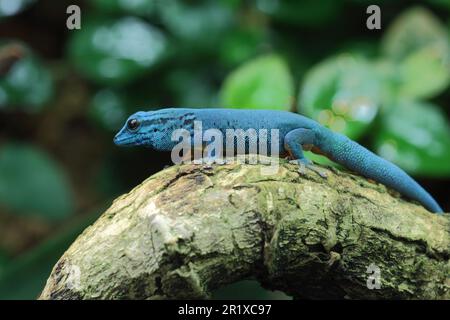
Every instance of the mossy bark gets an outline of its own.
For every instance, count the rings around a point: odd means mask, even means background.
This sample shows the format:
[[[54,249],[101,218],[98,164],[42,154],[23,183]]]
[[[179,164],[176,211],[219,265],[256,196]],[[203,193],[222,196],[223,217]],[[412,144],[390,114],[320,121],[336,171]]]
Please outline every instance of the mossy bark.
[[[352,174],[322,167],[316,167],[328,175],[325,179],[309,169],[299,172],[297,166],[282,161],[277,175],[262,175],[260,169],[264,166],[234,163],[225,165],[184,165],[170,167],[149,178],[130,192],[116,199],[110,208],[91,226],[83,232],[56,264],[39,299],[147,299],[208,298],[213,289],[249,277],[256,277],[266,288],[281,290],[297,298],[410,299],[450,299],[450,214],[433,215],[419,205],[410,202],[389,191],[383,186]],[[367,268],[372,265],[380,269],[380,289],[369,289]]]

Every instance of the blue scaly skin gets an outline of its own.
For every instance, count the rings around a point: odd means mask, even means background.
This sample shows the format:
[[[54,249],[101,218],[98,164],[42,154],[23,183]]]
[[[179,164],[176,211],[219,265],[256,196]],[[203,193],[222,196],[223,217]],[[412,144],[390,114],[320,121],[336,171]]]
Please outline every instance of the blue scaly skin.
[[[170,151],[179,141],[171,141],[172,132],[176,129],[187,129],[193,135],[194,121],[202,121],[202,131],[209,129],[219,129],[225,135],[227,129],[239,129],[246,130],[252,128],[256,130],[263,129],[279,129],[280,154],[289,153],[300,165],[311,165],[310,161],[305,158],[302,150],[309,150],[321,154],[351,170],[396,190],[405,196],[419,202],[430,211],[441,214],[443,211],[434,199],[421,186],[399,167],[376,155],[362,146],[341,134],[333,132],[314,121],[298,114],[288,112],[271,110],[210,109],[167,108],[155,111],[144,112],[140,111],[129,117],[126,123],[114,138],[115,145],[124,146],[147,146],[159,151]],[[270,146],[270,133],[267,141]]]

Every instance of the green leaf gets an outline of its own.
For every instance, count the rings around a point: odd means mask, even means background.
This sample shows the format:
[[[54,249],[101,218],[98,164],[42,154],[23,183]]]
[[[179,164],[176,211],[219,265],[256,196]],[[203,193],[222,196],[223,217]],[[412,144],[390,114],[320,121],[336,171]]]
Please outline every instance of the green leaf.
[[[437,106],[428,103],[403,101],[392,107],[381,117],[380,130],[375,139],[375,151],[384,158],[398,165],[413,175],[418,175],[436,177],[450,176],[450,128],[445,115]]]
[[[443,61],[440,53],[435,51],[434,47],[426,48],[409,55],[399,67],[399,75],[401,78],[401,84],[399,90],[400,95],[411,98],[427,98],[432,97],[446,89],[450,82],[450,64],[446,63],[449,61]]]
[[[316,154],[310,151],[305,151],[304,154],[306,158],[316,163],[327,166],[333,166],[331,167],[341,168],[342,166],[335,162],[334,162],[323,155]]]
[[[116,85],[122,85],[129,82],[150,71],[163,59],[167,50],[167,40],[163,33],[143,20],[135,17],[125,17],[117,19],[103,19],[99,17],[84,20],[81,30],[72,30],[68,48],[70,57],[78,70],[90,79],[101,84]]]
[[[269,55],[257,58],[246,63],[233,72],[226,78],[221,91],[222,104],[225,107],[259,109],[268,109],[289,110],[290,108],[293,95],[293,82],[287,66],[283,60],[277,55]]]
[[[33,113],[40,111],[49,101],[53,94],[53,81],[49,70],[43,66],[39,59],[26,47],[21,44],[12,44],[9,42],[1,46],[4,48],[10,45],[17,45],[23,53],[23,57],[19,58],[11,67],[8,71],[6,75],[0,78],[0,109],[12,110],[17,109],[28,112]]]
[[[449,57],[449,41],[446,30],[439,20],[427,9],[420,7],[414,7],[401,14],[388,29],[382,41],[383,51],[387,56],[396,61],[401,61],[406,58],[411,54],[424,48],[432,48],[433,52],[438,53],[443,61],[447,61]]]
[[[447,87],[450,81],[450,45],[447,33],[444,27],[436,17],[430,12],[423,8],[417,7],[407,11],[397,18],[386,34],[383,40],[383,50],[386,55],[396,63],[396,81],[398,81],[398,94],[407,98],[428,98],[440,93]]]
[[[382,99],[381,95],[382,89],[378,75],[372,66],[363,60],[354,57],[350,55],[341,55],[321,63],[309,71],[306,75],[300,93],[298,104],[298,111],[315,120],[335,131],[342,133],[352,138],[356,139],[366,132],[377,114]]]
[[[46,154],[32,146],[16,144],[5,144],[0,149],[0,204],[18,214],[39,216],[46,219],[53,220],[64,218],[73,213],[73,196],[68,182],[61,168],[51,159]]]

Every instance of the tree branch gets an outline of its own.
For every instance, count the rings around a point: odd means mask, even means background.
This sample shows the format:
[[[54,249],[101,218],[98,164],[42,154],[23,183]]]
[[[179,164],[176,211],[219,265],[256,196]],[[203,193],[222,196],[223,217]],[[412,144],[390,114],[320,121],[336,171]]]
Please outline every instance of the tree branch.
[[[281,290],[297,298],[317,298],[450,299],[449,263],[450,241],[450,214],[439,216],[428,212],[422,207],[390,194],[385,187],[355,175],[327,168],[317,167],[329,176],[325,179],[308,169],[298,173],[297,166],[282,161],[277,175],[261,175],[261,165],[236,164],[218,165],[184,165],[170,167],[149,178],[130,192],[116,199],[110,208],[90,227],[83,232],[56,264],[39,299],[145,299],[208,298],[211,291],[221,286],[250,277],[256,277],[265,288]],[[372,264],[379,268],[381,288],[370,290],[367,286],[369,274],[366,269]]]

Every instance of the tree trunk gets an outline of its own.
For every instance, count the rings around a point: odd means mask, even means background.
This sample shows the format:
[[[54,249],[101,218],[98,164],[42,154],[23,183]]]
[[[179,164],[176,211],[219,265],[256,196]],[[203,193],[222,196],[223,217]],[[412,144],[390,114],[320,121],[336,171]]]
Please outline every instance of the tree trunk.
[[[208,298],[212,290],[229,283],[253,277],[259,280],[265,288],[281,290],[295,298],[408,299],[450,299],[449,261],[450,243],[450,215],[431,214],[419,205],[407,201],[384,187],[353,174],[317,166],[317,169],[327,174],[326,179],[309,169],[299,171],[297,166],[282,161],[277,175],[265,175],[260,171],[264,164],[190,165],[173,166],[149,178],[130,192],[116,199],[110,208],[91,226],[82,233],[56,264],[39,299],[149,299]]]

